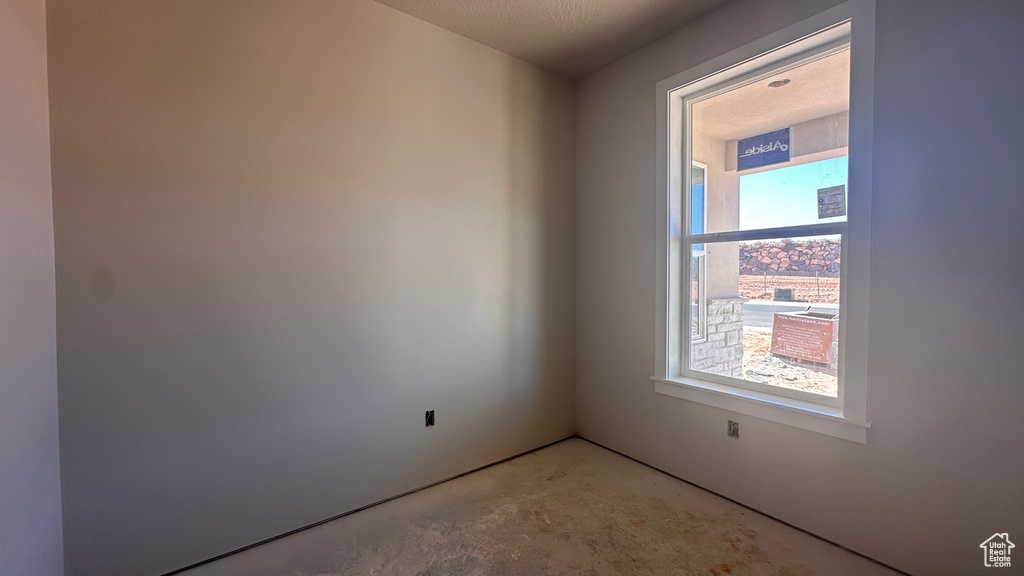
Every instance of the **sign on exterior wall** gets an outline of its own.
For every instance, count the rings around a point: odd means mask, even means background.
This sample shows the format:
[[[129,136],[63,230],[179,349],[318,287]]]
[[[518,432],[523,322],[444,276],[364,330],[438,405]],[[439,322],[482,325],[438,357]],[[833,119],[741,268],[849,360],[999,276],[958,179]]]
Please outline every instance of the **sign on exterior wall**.
[[[790,161],[790,127],[779,130],[738,140],[737,145],[737,170],[743,170]]]
[[[818,219],[826,218],[846,216],[845,185],[838,185],[817,190],[818,202]]]

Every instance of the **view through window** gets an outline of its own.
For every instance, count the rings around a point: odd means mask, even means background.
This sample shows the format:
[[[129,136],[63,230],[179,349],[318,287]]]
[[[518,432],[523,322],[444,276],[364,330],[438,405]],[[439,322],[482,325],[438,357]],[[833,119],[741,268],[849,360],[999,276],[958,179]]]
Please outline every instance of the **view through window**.
[[[769,387],[786,395],[827,400],[839,397],[839,308],[842,283],[842,248],[846,231],[847,170],[850,60],[848,48],[833,48],[755,80],[710,90],[687,99],[692,163],[683,254],[689,252],[685,272],[690,281],[690,298],[686,298],[691,335],[686,344],[687,372],[699,377],[754,388]]]

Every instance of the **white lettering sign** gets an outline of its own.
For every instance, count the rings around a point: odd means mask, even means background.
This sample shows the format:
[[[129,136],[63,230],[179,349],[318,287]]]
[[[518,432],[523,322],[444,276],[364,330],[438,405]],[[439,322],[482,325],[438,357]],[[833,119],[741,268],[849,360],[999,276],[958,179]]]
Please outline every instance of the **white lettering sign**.
[[[789,149],[789,145],[780,141],[776,141],[771,143],[753,146],[750,148],[746,149],[740,158],[744,158],[777,150],[786,151]]]

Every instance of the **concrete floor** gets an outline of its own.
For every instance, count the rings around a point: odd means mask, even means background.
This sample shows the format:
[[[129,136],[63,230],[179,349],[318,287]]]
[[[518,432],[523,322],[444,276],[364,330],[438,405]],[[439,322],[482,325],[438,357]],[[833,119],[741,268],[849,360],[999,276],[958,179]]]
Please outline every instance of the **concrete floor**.
[[[799,576],[820,574],[869,576],[899,574],[889,569],[581,439],[575,438],[188,571],[185,576],[238,576],[429,575],[441,576],[570,574],[575,575],[778,575]]]

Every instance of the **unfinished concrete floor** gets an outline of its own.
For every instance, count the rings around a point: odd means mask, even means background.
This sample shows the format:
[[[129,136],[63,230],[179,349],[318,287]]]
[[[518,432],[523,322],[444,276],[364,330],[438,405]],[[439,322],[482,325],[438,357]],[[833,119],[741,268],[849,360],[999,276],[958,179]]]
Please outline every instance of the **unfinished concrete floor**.
[[[231,576],[438,575],[695,575],[846,575],[867,576],[899,574],[892,570],[581,439],[575,438],[185,572],[186,576]]]

